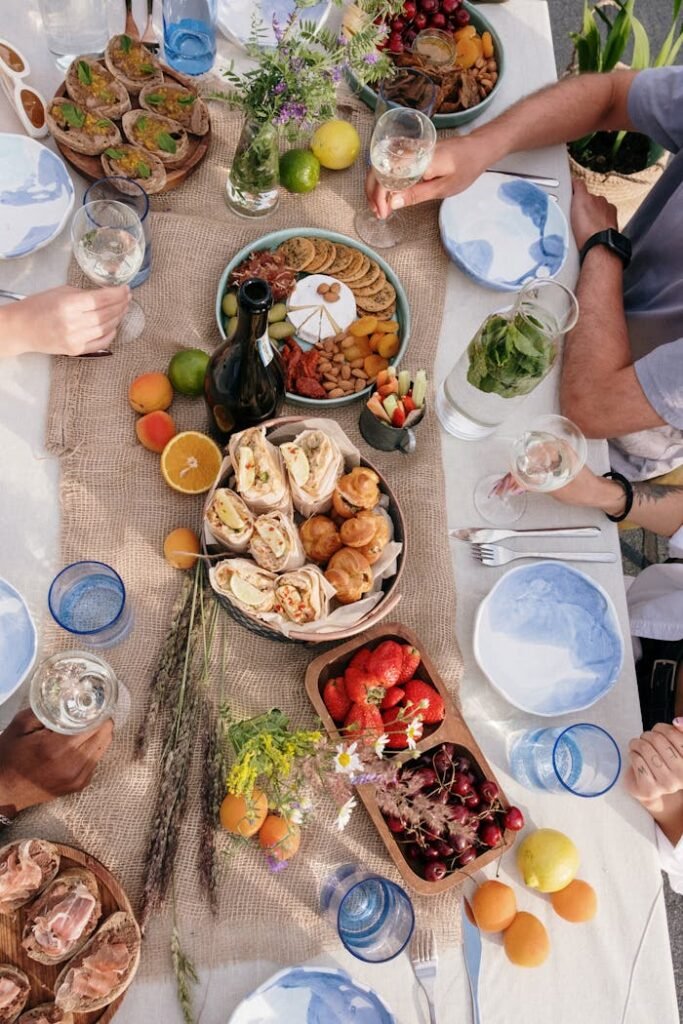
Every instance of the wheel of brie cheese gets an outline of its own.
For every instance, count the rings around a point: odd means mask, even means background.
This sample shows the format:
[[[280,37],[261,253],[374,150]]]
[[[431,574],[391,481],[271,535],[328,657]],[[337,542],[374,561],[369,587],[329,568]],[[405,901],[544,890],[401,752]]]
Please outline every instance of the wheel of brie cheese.
[[[357,318],[356,302],[352,291],[347,285],[330,276],[323,274],[313,274],[303,278],[297,282],[287,301],[288,319],[295,327],[297,336],[303,341],[313,344],[321,340],[339,334],[347,329]],[[318,292],[320,284],[337,285],[339,289],[339,298],[335,301],[330,301]]]

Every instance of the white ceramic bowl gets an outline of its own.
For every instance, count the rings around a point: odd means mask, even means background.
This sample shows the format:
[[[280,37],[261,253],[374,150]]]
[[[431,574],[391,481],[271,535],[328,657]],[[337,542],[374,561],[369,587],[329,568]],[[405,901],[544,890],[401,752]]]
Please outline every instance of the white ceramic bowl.
[[[35,626],[25,601],[19,592],[7,581],[0,577],[0,704],[8,700],[19,687],[33,667],[37,651],[37,638]]]
[[[65,226],[74,204],[74,188],[64,162],[46,146],[25,135],[0,134],[0,259],[13,259],[28,255],[44,247],[56,238]]]

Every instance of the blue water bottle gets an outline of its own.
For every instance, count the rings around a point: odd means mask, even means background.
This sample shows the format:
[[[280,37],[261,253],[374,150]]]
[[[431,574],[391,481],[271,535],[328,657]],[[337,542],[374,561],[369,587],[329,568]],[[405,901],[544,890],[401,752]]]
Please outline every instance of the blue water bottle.
[[[216,26],[217,0],[163,0],[162,8],[163,14],[164,49],[166,62],[177,71],[190,75],[200,75],[212,69],[216,54]]]

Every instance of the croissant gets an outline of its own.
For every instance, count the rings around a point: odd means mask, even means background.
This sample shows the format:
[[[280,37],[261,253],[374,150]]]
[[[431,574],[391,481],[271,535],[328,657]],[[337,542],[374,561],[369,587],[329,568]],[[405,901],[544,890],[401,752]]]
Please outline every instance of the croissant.
[[[370,509],[375,507],[379,501],[379,477],[374,471],[366,467],[356,467],[340,478],[333,495],[333,508],[338,515],[345,519],[349,519],[362,509]]]
[[[300,536],[307,556],[317,563],[325,564],[342,546],[342,541],[336,526],[331,519],[323,515],[316,515],[304,522],[300,528]]]
[[[326,579],[330,582],[335,589],[337,598],[341,604],[348,604],[356,602],[373,587],[373,575],[370,565],[365,557],[356,549],[345,547],[333,555],[324,574]]]

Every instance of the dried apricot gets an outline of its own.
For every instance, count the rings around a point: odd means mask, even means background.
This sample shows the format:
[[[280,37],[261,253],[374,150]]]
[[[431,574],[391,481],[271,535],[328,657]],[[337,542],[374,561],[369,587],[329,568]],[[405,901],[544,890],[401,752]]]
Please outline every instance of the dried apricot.
[[[387,369],[388,365],[388,360],[376,354],[372,354],[367,356],[364,361],[364,369],[369,379],[374,379],[381,370]]]
[[[369,336],[374,333],[377,328],[378,320],[374,317],[362,317],[349,327],[349,333],[356,337]]]
[[[399,329],[399,323],[395,321],[379,321],[375,330],[379,333],[398,333]]]
[[[377,353],[383,357],[389,359],[395,356],[398,352],[400,346],[398,335],[394,333],[386,333],[383,337],[378,346]]]
[[[368,336],[354,338],[354,344],[344,349],[344,355],[348,363],[352,362],[360,358],[364,358],[370,355],[372,350]]]
[[[369,341],[371,352],[375,353],[378,351],[379,345],[384,335],[382,332],[377,331],[370,337]]]
[[[458,43],[456,49],[456,65],[464,69],[471,68],[482,55],[481,44],[478,39],[470,38],[463,38]]]
[[[457,43],[462,39],[473,38],[477,33],[476,27],[472,25],[468,25],[457,30],[454,34],[454,37]]]
[[[493,58],[494,50],[493,40],[490,32],[486,31],[483,32],[481,37],[482,49],[482,56],[487,59]]]

